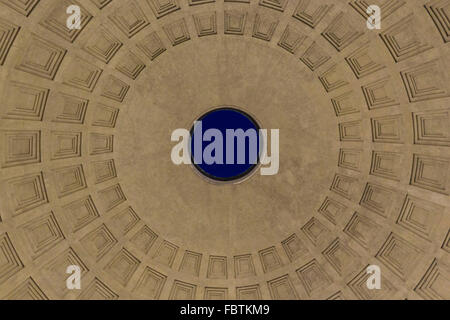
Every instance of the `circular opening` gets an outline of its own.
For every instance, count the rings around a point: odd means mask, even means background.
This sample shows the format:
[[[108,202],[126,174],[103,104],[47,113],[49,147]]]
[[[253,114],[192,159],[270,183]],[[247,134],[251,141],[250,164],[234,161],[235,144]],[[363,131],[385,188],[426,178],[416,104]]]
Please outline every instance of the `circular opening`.
[[[260,142],[261,138],[259,132],[260,127],[253,117],[247,113],[234,107],[220,107],[207,112],[195,121],[191,129],[190,153],[192,162],[197,171],[204,176],[215,181],[226,182],[241,180],[250,174],[256,168],[259,163],[260,157]]]

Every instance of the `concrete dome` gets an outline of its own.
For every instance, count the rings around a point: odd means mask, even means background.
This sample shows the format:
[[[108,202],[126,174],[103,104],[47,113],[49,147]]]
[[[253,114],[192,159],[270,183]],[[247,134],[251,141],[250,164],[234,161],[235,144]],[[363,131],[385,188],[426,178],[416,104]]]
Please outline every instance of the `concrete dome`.
[[[450,93],[449,0],[372,0],[382,9],[381,29],[368,30],[365,0],[164,0],[0,0],[0,232],[0,299],[450,299]],[[190,166],[176,166],[170,160],[172,130],[190,127],[195,119],[215,106],[233,105],[254,115],[264,129],[280,128],[280,170],[276,176],[255,175],[239,184],[214,185],[200,178]],[[66,289],[67,265],[79,265],[82,271],[82,290]],[[74,3],[82,8],[81,30],[66,28],[66,8]],[[382,290],[369,290],[366,286],[368,264],[381,266]]]

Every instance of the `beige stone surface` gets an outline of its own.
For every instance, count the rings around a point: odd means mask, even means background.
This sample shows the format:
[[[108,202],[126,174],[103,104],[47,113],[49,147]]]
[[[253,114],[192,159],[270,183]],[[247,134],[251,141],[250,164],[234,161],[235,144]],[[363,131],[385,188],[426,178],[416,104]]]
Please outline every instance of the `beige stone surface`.
[[[0,299],[418,299],[450,299],[450,109],[449,0],[397,0],[371,1],[382,8],[382,29],[370,30],[366,27],[365,0],[261,0],[239,1],[167,0],[167,5],[155,0],[0,0]],[[232,105],[251,113],[265,129],[280,129],[280,172],[272,177],[255,174],[239,184],[212,184],[199,177],[190,166],[176,166],[170,160],[172,130],[190,127],[197,117],[215,106]],[[82,30],[67,30],[65,9],[72,4],[82,6]],[[66,290],[66,266],[79,265],[82,271],[82,290]],[[382,290],[367,290],[367,265],[379,265],[382,272]]]

